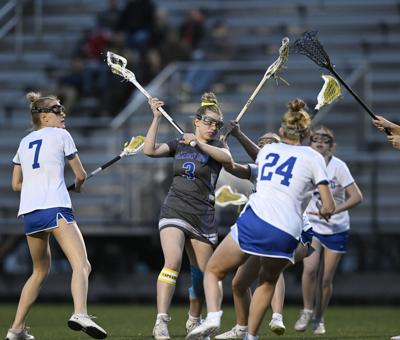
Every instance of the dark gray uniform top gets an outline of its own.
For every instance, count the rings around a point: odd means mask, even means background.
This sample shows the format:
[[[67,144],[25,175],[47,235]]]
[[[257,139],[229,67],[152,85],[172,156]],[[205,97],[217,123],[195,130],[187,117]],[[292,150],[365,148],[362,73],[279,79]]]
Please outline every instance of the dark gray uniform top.
[[[170,151],[169,157],[174,157],[174,176],[172,184],[161,209],[159,229],[168,226],[178,227],[191,237],[214,244],[217,244],[217,228],[215,224],[215,215],[214,196],[215,186],[222,166],[207,154],[196,148],[189,145],[179,143],[177,139],[167,143]],[[211,140],[208,144],[218,147],[227,148],[225,143],[215,140]]]

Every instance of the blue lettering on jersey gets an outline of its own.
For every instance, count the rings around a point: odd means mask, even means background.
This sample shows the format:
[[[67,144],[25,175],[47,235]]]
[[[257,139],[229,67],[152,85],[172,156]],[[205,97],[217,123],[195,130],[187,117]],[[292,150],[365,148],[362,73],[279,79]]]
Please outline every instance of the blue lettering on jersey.
[[[196,168],[194,163],[192,162],[185,162],[182,166],[185,170],[186,177],[190,180],[194,180],[195,177],[194,176],[195,170]]]
[[[178,159],[186,159],[195,160],[203,164],[207,163],[208,159],[208,155],[204,154],[205,153],[191,152],[182,152],[180,153],[175,155],[175,158]]]
[[[273,153],[269,153],[265,159],[267,161],[263,166],[261,170],[261,175],[260,180],[265,180],[270,181],[274,173],[283,177],[280,184],[287,186],[291,185],[290,184],[290,180],[293,176],[292,174],[293,168],[297,159],[297,158],[292,156],[277,167],[276,167],[280,158],[279,154]],[[265,174],[266,170],[271,170],[266,173]]]
[[[34,156],[34,160],[32,164],[32,168],[35,169],[40,167],[40,163],[38,162],[39,154],[42,143],[42,139],[38,139],[40,140],[36,140],[29,143],[29,149],[34,148],[32,147],[36,146]]]

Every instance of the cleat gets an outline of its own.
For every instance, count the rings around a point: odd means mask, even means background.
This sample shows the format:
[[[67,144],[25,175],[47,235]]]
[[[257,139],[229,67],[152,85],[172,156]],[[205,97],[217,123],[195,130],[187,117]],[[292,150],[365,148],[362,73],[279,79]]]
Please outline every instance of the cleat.
[[[246,326],[235,325],[232,329],[224,333],[215,336],[215,339],[243,339],[243,338],[247,332],[248,327]]]
[[[324,321],[322,320],[317,320],[313,321],[313,334],[318,335],[322,335],[326,333],[326,330],[324,325]]]
[[[203,321],[201,318],[202,317],[192,317],[190,315],[186,323],[186,330],[187,334],[197,327],[200,326]],[[204,337],[203,336],[202,340],[210,340],[210,337],[208,336]]]
[[[269,324],[271,331],[277,335],[283,335],[285,332],[285,326],[283,322],[283,318],[281,314],[275,314],[275,312]]]
[[[92,320],[96,317],[83,314],[73,314],[68,321],[68,325],[70,329],[77,331],[82,331],[84,332],[93,338],[98,339],[105,339],[107,336],[107,332]]]
[[[219,333],[221,321],[220,317],[215,317],[210,319],[206,318],[200,325],[187,334],[186,339],[187,340],[201,340],[207,337],[212,337]]]
[[[155,340],[169,340],[170,338],[168,328],[168,322],[172,319],[166,314],[161,314],[157,316],[157,317],[155,325],[153,329],[153,333],[152,333]]]
[[[300,313],[300,317],[296,322],[294,328],[297,331],[301,332],[305,331],[307,327],[311,320],[312,316],[312,311],[304,310],[303,309]]]
[[[5,340],[35,340],[35,337],[27,332],[28,328],[29,327],[24,327],[22,330],[18,331],[11,329],[9,329],[5,338]]]

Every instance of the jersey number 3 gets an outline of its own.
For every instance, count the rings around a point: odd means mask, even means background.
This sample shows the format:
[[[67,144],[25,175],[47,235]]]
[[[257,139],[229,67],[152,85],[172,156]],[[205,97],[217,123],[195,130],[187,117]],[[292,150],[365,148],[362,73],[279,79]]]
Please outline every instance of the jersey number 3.
[[[185,169],[185,173],[186,177],[190,180],[194,180],[195,168],[195,164],[191,162],[186,162],[181,166]]]
[[[297,159],[296,157],[291,157],[282,163],[278,167],[278,164],[280,157],[277,153],[269,153],[264,160],[268,161],[262,166],[260,181],[265,180],[270,181],[274,174],[282,176],[283,178],[280,183],[283,185],[288,186],[290,185],[290,180],[293,176],[292,173],[294,165]]]
[[[31,149],[34,147],[35,147],[34,160],[32,164],[32,168],[35,169],[40,167],[40,163],[38,162],[39,154],[42,143],[42,139],[38,139],[40,140],[36,140],[29,143],[29,149]]]

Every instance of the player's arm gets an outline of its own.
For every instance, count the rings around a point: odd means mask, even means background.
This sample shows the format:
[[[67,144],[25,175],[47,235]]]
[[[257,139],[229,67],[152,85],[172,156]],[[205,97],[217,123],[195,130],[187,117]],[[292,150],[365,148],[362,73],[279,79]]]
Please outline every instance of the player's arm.
[[[324,182],[323,184],[319,184],[317,188],[320,194],[320,197],[322,204],[319,208],[319,215],[325,219],[326,220],[328,220],[335,211],[335,205],[333,197],[328,184]]]
[[[229,123],[228,130],[232,136],[236,138],[238,141],[243,147],[247,153],[252,159],[254,161],[256,160],[258,152],[259,152],[260,148],[245,134],[241,131],[239,123],[234,121],[230,121]]]
[[[389,130],[392,134],[396,135],[400,135],[400,125],[398,125],[386,119],[381,116],[377,116],[377,119],[373,119],[372,122],[380,131],[383,131],[385,129]]]
[[[74,180],[75,185],[73,191],[78,192],[80,192],[81,188],[81,187],[85,181],[87,176],[87,174],[82,164],[78,155],[79,154],[75,154],[73,158],[68,158],[69,165],[70,165],[75,176],[75,182]]]
[[[232,165],[228,165],[224,166],[224,169],[231,174],[239,178],[248,180],[250,177],[250,170],[248,166],[249,165],[238,164],[240,163],[233,162]]]
[[[14,164],[13,172],[12,177],[12,187],[13,191],[18,192],[20,192],[22,187],[23,178],[22,169],[21,165],[17,164]]]
[[[161,112],[157,109],[165,103],[156,98],[149,98],[148,102],[153,113],[153,119],[146,136],[143,151],[144,154],[151,157],[159,157],[168,156],[170,152],[169,146],[165,143],[160,144],[156,144],[156,139],[159,123],[161,119]]]
[[[203,142],[196,141],[197,146],[203,151],[213,158],[213,159],[221,164],[224,168],[228,167],[232,167],[233,162],[234,162],[230,152],[228,149],[214,146]],[[185,135],[189,135],[190,134],[186,134],[183,136],[185,139]]]
[[[346,197],[345,201],[337,205],[334,214],[340,213],[340,212],[348,210],[359,204],[362,201],[363,197],[361,192],[359,188],[355,182],[352,183],[345,188]]]

